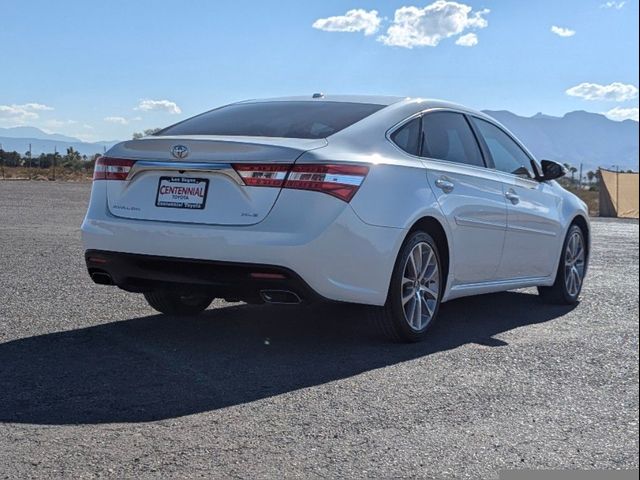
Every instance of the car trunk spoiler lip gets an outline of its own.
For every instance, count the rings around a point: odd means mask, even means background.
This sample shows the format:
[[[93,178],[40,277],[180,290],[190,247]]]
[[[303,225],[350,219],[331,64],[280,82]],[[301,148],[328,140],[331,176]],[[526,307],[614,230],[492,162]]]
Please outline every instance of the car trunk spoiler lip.
[[[326,147],[328,143],[327,139],[306,139],[271,137],[199,136],[151,136],[138,139],[121,142],[113,146],[105,155],[110,157],[137,160],[201,162],[226,163],[233,162],[257,162],[292,163],[302,154],[308,151]],[[188,145],[190,149],[189,158],[179,159],[174,158],[170,153],[171,147],[182,143]]]

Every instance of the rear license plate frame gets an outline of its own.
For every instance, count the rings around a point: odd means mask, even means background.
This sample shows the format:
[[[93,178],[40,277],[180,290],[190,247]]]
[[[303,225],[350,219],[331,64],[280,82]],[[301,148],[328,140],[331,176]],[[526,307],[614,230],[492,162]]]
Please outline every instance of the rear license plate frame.
[[[196,177],[187,177],[161,176],[158,182],[158,186],[156,192],[155,206],[161,208],[172,208],[190,210],[202,210],[205,208],[207,200],[209,187],[209,179]],[[163,181],[167,181],[172,184],[183,184],[187,185],[192,184],[204,184],[204,192],[201,203],[197,203],[186,201],[170,201],[160,200],[161,192],[161,188],[163,185]],[[167,195],[167,193],[163,193],[162,195]]]

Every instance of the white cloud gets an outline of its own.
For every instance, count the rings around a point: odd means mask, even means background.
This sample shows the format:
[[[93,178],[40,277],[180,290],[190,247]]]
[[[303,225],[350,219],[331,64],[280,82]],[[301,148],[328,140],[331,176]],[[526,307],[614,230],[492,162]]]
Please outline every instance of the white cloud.
[[[118,116],[109,116],[104,118],[105,123],[106,122],[123,125],[127,125],[129,122],[126,118]]]
[[[92,130],[94,130],[94,127],[92,125],[88,124],[84,124],[81,126],[85,129]]]
[[[39,111],[49,111],[54,110],[53,107],[38,103],[28,103],[26,104],[20,105],[18,106],[28,110]]]
[[[0,122],[17,125],[21,125],[39,118],[39,112],[42,111],[53,110],[53,107],[38,103],[28,103],[24,104],[0,105]]]
[[[179,106],[174,102],[167,100],[160,100],[142,99],[139,103],[135,110],[146,111],[152,111],[154,110],[165,111],[171,114],[179,114],[182,112]]]
[[[459,37],[456,41],[456,45],[467,47],[472,47],[478,44],[478,38],[476,34],[474,33],[469,33]]]
[[[635,99],[638,95],[638,88],[633,85],[616,82],[606,85],[585,82],[565,90],[568,95],[582,98],[588,100],[624,101]]]
[[[395,11],[393,23],[387,30],[386,34],[377,38],[386,45],[410,48],[417,46],[437,46],[442,39],[461,34],[467,29],[488,27],[488,23],[484,16],[489,13],[488,9],[472,12],[472,7],[465,4],[443,0],[439,0],[423,8],[412,6],[402,6]]]
[[[312,27],[321,30],[332,32],[364,32],[365,35],[371,35],[378,31],[381,21],[376,10],[367,11],[363,9],[351,9],[343,15],[317,19],[312,25]]]
[[[576,31],[568,28],[556,26],[554,25],[552,26],[551,27],[551,32],[561,37],[570,37],[575,35]]]
[[[39,118],[38,114],[34,112],[30,112],[24,109],[19,108],[15,105],[0,105],[0,119],[4,122],[14,122],[18,124],[22,124],[31,120]]]
[[[626,2],[624,1],[608,1],[603,4],[599,6],[602,8],[612,9],[611,8],[619,10],[623,8]]]
[[[616,107],[604,113],[607,117],[613,120],[620,121],[629,119],[639,121],[639,107],[627,107],[629,108],[621,107]]]

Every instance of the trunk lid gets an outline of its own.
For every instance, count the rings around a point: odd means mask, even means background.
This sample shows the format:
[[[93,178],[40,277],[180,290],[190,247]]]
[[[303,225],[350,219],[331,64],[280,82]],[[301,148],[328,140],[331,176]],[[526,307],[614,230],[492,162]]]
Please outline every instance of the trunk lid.
[[[107,202],[110,213],[117,217],[156,221],[219,225],[252,225],[264,220],[273,206],[281,189],[277,187],[247,187],[234,169],[232,164],[293,164],[300,155],[306,151],[322,147],[327,144],[326,139],[300,139],[253,137],[187,136],[173,137],[159,136],[124,142],[114,146],[106,155],[110,157],[137,160],[125,181],[107,181]]]

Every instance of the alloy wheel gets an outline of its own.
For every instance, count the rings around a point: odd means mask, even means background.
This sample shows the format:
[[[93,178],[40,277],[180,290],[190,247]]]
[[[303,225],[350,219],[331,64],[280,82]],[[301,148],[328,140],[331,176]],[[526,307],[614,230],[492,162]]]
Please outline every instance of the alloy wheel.
[[[438,302],[440,291],[440,285],[438,267],[438,263],[435,252],[427,242],[420,242],[414,246],[409,255],[404,266],[401,289],[402,306],[406,321],[412,330],[420,331],[427,327],[432,320]]]
[[[574,231],[571,235],[567,243],[565,254],[565,284],[568,294],[573,297],[579,295],[583,280],[585,268],[585,252],[583,236],[579,231]]]

